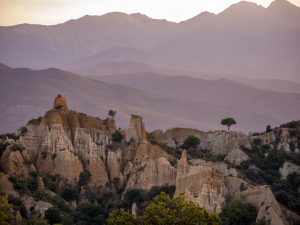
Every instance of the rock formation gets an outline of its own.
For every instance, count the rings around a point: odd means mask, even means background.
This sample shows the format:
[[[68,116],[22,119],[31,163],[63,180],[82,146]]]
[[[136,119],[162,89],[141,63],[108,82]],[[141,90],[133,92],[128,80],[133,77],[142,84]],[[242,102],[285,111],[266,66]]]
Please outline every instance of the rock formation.
[[[242,149],[251,147],[254,139],[260,138],[263,145],[269,145],[284,151],[290,151],[289,142],[294,140],[286,129],[279,129],[280,132],[272,132],[251,136],[241,133],[229,131],[218,131],[204,132],[193,129],[174,128],[166,131],[155,131],[150,134],[148,140],[144,122],[142,117],[135,115],[131,116],[129,128],[125,130],[117,130],[114,119],[101,119],[68,109],[67,99],[59,95],[55,98],[53,108],[46,112],[44,116],[30,121],[23,130],[17,133],[21,136],[15,140],[7,138],[1,142],[5,148],[1,156],[0,167],[3,172],[0,176],[0,193],[21,198],[27,210],[28,217],[43,217],[46,210],[53,205],[43,201],[37,201],[31,196],[17,193],[9,178],[27,179],[36,174],[37,187],[39,191],[54,194],[47,189],[46,177],[58,177],[57,188],[62,188],[67,185],[75,187],[78,183],[80,174],[86,170],[90,172],[91,177],[87,185],[81,190],[81,194],[90,191],[99,196],[111,193],[121,199],[125,192],[134,189],[149,190],[153,187],[168,185],[176,185],[175,197],[183,193],[187,199],[196,203],[210,212],[219,213],[229,200],[236,199],[253,204],[259,211],[257,219],[264,218],[275,225],[283,225],[287,224],[282,214],[281,209],[272,192],[267,186],[255,186],[242,179],[236,167],[250,158]],[[214,162],[197,158],[192,158],[181,147],[186,138],[191,135],[198,137],[201,141],[200,145],[195,151],[204,151],[212,155],[221,155],[225,157],[224,162]],[[300,173],[300,167],[290,162],[285,162],[280,171],[283,179],[293,172]],[[133,214],[139,211],[135,202],[132,206]],[[111,138],[117,134],[121,137],[118,139]],[[182,152],[180,160],[175,159]],[[177,151],[177,155],[172,153],[173,149]],[[300,147],[296,145],[296,149]]]

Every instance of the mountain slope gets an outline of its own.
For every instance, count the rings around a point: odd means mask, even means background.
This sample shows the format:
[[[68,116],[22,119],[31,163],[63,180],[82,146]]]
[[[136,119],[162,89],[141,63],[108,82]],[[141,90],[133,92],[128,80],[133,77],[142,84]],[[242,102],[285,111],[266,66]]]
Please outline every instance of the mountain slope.
[[[296,119],[300,111],[300,94],[288,94],[261,90],[228,80],[207,80],[182,76],[164,76],[159,74],[147,73],[140,73],[138,74],[108,76],[100,76],[96,78],[107,82],[123,84],[132,87],[136,87],[142,90],[160,95],[160,96],[173,97],[180,99],[205,103],[212,103],[218,105],[247,108],[260,113],[273,116],[281,119],[289,117],[289,119]]]
[[[8,27],[0,27],[0,61],[12,66],[22,66],[36,68],[43,68],[51,66],[68,68],[65,66],[78,64],[87,59],[95,63],[118,60],[118,57],[112,56],[116,50],[120,48],[124,50],[137,49],[128,55],[123,54],[121,61],[141,60],[137,62],[163,67],[172,67],[187,70],[226,74],[236,74],[243,76],[261,78],[272,78],[299,81],[300,49],[298,42],[300,38],[300,27],[298,22],[300,18],[300,8],[285,1],[277,0],[268,7],[264,8],[253,3],[243,2],[233,5],[218,15],[203,13],[187,21],[178,24],[162,20],[155,20],[140,14],[111,13],[101,16],[87,16],[61,24],[51,26],[33,25],[26,24]],[[147,52],[147,57],[140,57],[140,52]]]
[[[247,130],[264,129],[267,124],[275,125],[281,123],[281,119],[276,116],[256,112],[255,110],[243,107],[238,107],[219,105],[212,103],[203,103],[192,101],[189,99],[179,99],[172,97],[165,97],[122,85],[116,84],[111,84],[90,79],[53,68],[38,71],[27,69],[15,69],[7,68],[0,71],[0,103],[2,110],[0,115],[2,123],[1,132],[13,131],[24,124],[30,119],[41,115],[55,96],[59,93],[67,97],[72,103],[71,108],[78,110],[85,110],[88,114],[104,116],[110,108],[118,110],[117,119],[121,126],[127,125],[128,118],[131,113],[137,113],[143,116],[149,125],[149,130],[177,126],[210,129],[220,128],[219,122],[222,117],[229,115],[234,116],[238,122],[237,129]]]

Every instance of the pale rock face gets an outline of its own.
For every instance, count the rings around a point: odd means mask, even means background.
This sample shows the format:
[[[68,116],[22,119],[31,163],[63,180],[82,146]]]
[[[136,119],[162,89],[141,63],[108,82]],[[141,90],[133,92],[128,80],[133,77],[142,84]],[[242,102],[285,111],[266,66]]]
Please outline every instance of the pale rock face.
[[[105,185],[108,181],[108,176],[106,170],[105,171],[105,166],[103,162],[100,157],[95,156],[91,155],[87,160],[88,162],[86,166],[86,169],[89,170],[92,176],[91,177],[91,184],[95,186],[105,186]]]
[[[144,126],[143,118],[139,116],[135,115],[131,115],[130,123],[129,127],[127,131],[127,141],[129,141],[133,140],[137,145],[145,141],[146,141],[147,137],[145,129],[145,124]]]
[[[226,197],[225,199],[226,192],[225,183],[223,175],[220,173],[216,172],[214,167],[212,163],[206,163],[201,165],[195,166],[190,166],[187,160],[186,152],[184,151],[180,160],[177,167],[176,186],[175,197],[181,195],[179,194],[184,193],[188,200],[192,201],[196,203],[210,212],[221,212],[222,208],[225,203]]]
[[[245,134],[231,131],[222,131],[204,132],[193,129],[179,128],[168,129],[165,133],[161,131],[152,132],[154,136],[158,139],[156,140],[171,147],[178,147],[182,145],[188,136],[192,135],[197,137],[201,140],[199,148],[207,150],[214,154],[219,154],[227,156],[226,160],[234,165],[239,165],[242,161],[248,160],[248,156],[241,150],[241,146],[250,147],[251,142],[249,137]]]
[[[67,105],[64,105],[58,109],[53,109],[47,112],[43,118],[29,123],[26,128],[28,130],[26,134],[20,138],[19,142],[26,147],[26,152],[31,161],[36,162],[37,172],[46,175],[54,175],[58,174],[64,177],[70,182],[75,182],[78,178],[81,172],[85,169],[90,170],[92,176],[91,183],[95,186],[104,186],[108,181],[108,177],[103,160],[106,160],[105,146],[110,144],[111,133],[115,131],[115,125],[113,120],[103,120],[73,111],[68,110]],[[64,104],[64,101],[54,101],[58,104]]]
[[[19,151],[11,150],[9,146],[3,153],[2,157],[1,158],[1,168],[3,172],[9,175],[11,175],[19,177],[28,177],[31,171],[31,168],[34,172],[34,168],[30,167],[30,165],[26,164],[26,162],[21,152]]]
[[[132,215],[137,216],[138,215],[137,211],[138,213],[138,208],[135,202],[133,202],[131,210],[132,214]]]
[[[129,174],[130,175],[126,186],[126,190],[135,189],[141,189],[148,190],[155,186],[171,185],[175,185],[176,173],[176,168],[172,167],[169,161],[173,158],[164,151],[157,146],[151,145],[148,141],[138,146],[135,157],[132,164],[130,163],[125,170],[125,174]]]
[[[265,144],[269,145],[274,143],[276,139],[276,137],[274,133],[275,132],[269,132],[267,133],[261,134],[258,136],[253,136],[252,139],[256,138],[260,138],[262,141],[263,146]]]
[[[0,194],[2,195],[6,195],[11,196],[18,197],[19,195],[15,190],[12,183],[9,180],[7,175],[2,173],[0,173]]]
[[[32,197],[26,195],[21,197],[21,199],[25,207],[27,212],[27,216],[30,218],[43,218],[45,217],[45,213],[48,209],[52,207],[52,204],[48,203],[49,202],[40,201],[36,202]]]
[[[283,168],[280,169],[280,174],[281,172],[282,179],[286,179],[289,174],[295,173],[300,174],[300,166],[298,166],[290,162],[284,162]]]
[[[44,141],[41,146],[41,150],[38,155],[37,163],[36,164],[38,172],[44,175],[50,174],[53,175],[59,174],[65,177],[70,181],[74,182],[78,178],[80,174],[83,170],[83,167],[77,155],[75,155],[75,151],[71,141],[66,134],[61,124],[54,124],[47,134],[44,139]]]
[[[287,152],[288,152],[292,151],[290,149],[290,144],[289,146],[290,139],[289,132],[288,128],[282,128],[281,131],[281,133],[278,146],[277,145],[278,150],[283,150]]]
[[[247,161],[249,159],[248,155],[243,152],[243,151],[239,149],[235,149],[235,150],[230,151],[226,157],[225,156],[225,160],[231,164],[236,166],[240,165],[243,161]]]
[[[122,159],[121,152],[121,150],[116,150],[118,151],[108,151],[107,156],[107,162],[108,170],[111,179],[118,178],[121,180],[123,180],[123,177],[121,172],[121,168],[120,164]]]
[[[286,225],[287,223],[285,220],[280,207],[274,196],[272,192],[268,186],[254,186],[246,189],[246,190],[235,193],[234,198],[242,200],[243,202],[247,202],[253,204],[259,211],[257,218],[257,220],[264,218],[270,221],[270,224],[275,225]]]

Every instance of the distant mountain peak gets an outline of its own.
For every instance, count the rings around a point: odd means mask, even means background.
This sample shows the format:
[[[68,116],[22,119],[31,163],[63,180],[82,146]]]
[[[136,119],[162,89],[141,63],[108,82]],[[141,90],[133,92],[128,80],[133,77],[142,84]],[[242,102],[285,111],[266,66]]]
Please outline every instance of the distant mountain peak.
[[[222,12],[219,14],[228,14],[245,13],[250,14],[254,12],[265,10],[265,8],[255,3],[246,1],[242,1],[232,5],[226,9]]]
[[[268,9],[275,10],[273,9],[278,10],[295,9],[299,9],[299,7],[286,0],[275,0],[269,5]]]
[[[0,63],[0,70],[8,70],[12,69],[12,68],[2,63]]]

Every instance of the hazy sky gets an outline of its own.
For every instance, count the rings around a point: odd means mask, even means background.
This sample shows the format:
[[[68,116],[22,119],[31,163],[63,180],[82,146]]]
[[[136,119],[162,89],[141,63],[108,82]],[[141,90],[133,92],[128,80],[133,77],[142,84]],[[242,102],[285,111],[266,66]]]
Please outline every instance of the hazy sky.
[[[85,15],[101,15],[108,12],[117,11],[129,13],[139,12],[147,15],[153,18],[165,19],[178,22],[192,17],[204,11],[219,13],[227,7],[234,3],[239,2],[238,0],[0,0],[0,25],[10,25],[22,23],[55,24],[71,19],[75,19]],[[262,6],[266,7],[273,1],[271,0],[250,0]],[[300,6],[300,0],[289,0],[294,4]]]

